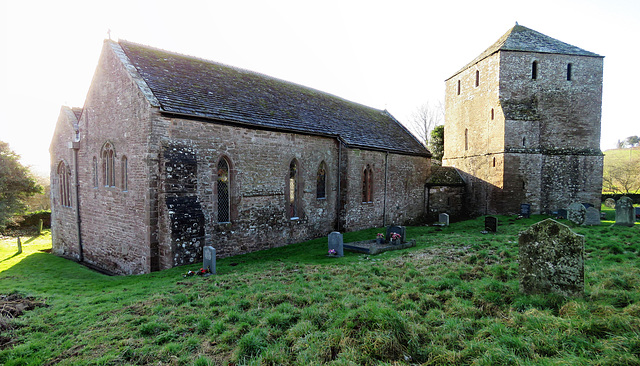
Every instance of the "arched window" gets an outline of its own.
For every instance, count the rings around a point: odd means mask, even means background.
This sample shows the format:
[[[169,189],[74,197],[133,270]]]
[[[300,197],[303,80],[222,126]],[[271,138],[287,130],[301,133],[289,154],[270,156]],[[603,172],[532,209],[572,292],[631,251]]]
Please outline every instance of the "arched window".
[[[123,156],[121,160],[121,186],[123,191],[127,191],[128,189],[128,160],[126,156]]]
[[[106,142],[102,150],[102,154],[103,176],[104,186],[111,187],[115,186],[115,166],[114,162],[115,156],[115,151],[112,144],[110,142]]]
[[[476,70],[475,77],[475,86],[477,87],[479,86],[480,78],[479,70]]]
[[[571,81],[572,79],[572,65],[570,62],[567,66],[567,73],[566,78],[567,76],[567,81]]]
[[[531,76],[532,80],[536,80],[538,77],[538,61],[533,61],[532,66],[531,72]]]
[[[218,206],[217,215],[217,223],[226,223],[230,222],[230,183],[229,164],[226,158],[222,157],[217,164],[217,208]]]
[[[94,188],[98,188],[99,183],[98,176],[98,164],[97,159],[94,155],[93,159],[92,172],[93,184]]]
[[[297,161],[293,159],[290,164],[289,169],[289,175],[288,184],[289,191],[288,198],[288,211],[290,219],[297,219],[299,216],[299,188],[298,190],[299,182],[299,169]]]
[[[363,172],[363,186],[362,184],[363,189],[362,193],[363,199],[363,203],[370,203],[373,201],[372,196],[373,196],[372,183],[373,179],[372,178],[372,171],[371,166],[367,164]]]
[[[65,163],[61,161],[58,166],[57,173],[59,188],[58,186],[59,192],[60,204],[67,207],[71,207],[70,184],[71,177],[71,173],[69,167]]]
[[[316,193],[317,199],[325,199],[326,197],[326,165],[324,161],[322,161],[318,169],[317,176],[317,189]]]
[[[526,145],[526,137],[523,137],[522,140],[522,146],[525,147]]]
[[[468,145],[469,147],[468,141],[469,143],[468,134],[468,129],[465,129],[464,137],[465,139],[465,151],[468,150]]]

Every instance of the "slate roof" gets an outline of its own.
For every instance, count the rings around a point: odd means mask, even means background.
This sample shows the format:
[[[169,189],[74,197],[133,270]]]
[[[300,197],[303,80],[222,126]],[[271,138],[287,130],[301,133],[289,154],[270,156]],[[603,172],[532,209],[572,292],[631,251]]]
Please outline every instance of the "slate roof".
[[[350,147],[390,151],[404,154],[430,156],[430,152],[387,111],[375,109],[340,98],[330,94],[261,74],[210,61],[166,51],[126,41],[118,41],[130,63],[134,66],[157,100],[163,112],[240,124],[254,127],[289,131],[307,134],[338,136]]]
[[[431,175],[425,184],[428,186],[465,186],[465,183],[462,177],[456,168],[447,166],[433,166],[432,169]]]
[[[453,77],[469,67],[499,51],[511,51],[570,55],[594,57],[604,57],[597,54],[563,42],[526,27],[519,25],[517,24],[507,32],[497,41],[464,67],[454,74]]]

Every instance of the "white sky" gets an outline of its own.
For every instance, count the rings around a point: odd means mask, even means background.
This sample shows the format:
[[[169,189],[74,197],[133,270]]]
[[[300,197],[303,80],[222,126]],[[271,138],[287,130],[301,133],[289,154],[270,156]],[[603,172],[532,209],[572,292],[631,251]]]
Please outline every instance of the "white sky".
[[[636,68],[640,57],[640,0],[504,0],[374,1],[326,0],[318,1],[166,0],[56,1],[0,0],[0,138],[22,157],[22,162],[42,174],[49,174],[48,148],[61,105],[82,107],[108,28],[113,39],[123,39],[241,67],[311,87],[376,108],[387,109],[401,122],[408,124],[411,115],[419,105],[444,99],[444,80],[492,44],[516,22],[562,41],[605,56],[602,132],[601,146],[603,150],[615,147],[617,141],[631,135],[640,135],[640,120],[638,113],[640,74]]]

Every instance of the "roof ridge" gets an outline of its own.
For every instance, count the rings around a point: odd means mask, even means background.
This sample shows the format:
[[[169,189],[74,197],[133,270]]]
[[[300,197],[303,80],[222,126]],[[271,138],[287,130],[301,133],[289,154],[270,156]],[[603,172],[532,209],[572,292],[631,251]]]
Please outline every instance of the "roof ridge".
[[[597,54],[559,40],[527,27],[520,25],[517,23],[505,33],[495,42],[462,68],[445,80],[449,80],[475,64],[481,61],[499,51],[508,51],[572,55],[590,57],[604,57]]]
[[[362,103],[347,99],[337,95],[305,85],[273,76],[257,71],[252,70],[205,58],[168,50],[131,41],[118,39],[117,43],[120,44],[122,42],[128,44],[146,48],[152,50],[163,52],[177,56],[196,60],[211,64],[220,66],[235,70],[236,71],[251,74],[275,81],[295,86],[331,97],[356,105],[383,113],[387,110],[385,109],[375,108]]]

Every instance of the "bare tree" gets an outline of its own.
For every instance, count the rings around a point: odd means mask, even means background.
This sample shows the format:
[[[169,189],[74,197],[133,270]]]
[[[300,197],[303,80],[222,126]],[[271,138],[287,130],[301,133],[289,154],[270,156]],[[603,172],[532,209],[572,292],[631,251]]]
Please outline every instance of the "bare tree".
[[[428,102],[419,106],[411,116],[411,122],[412,128],[416,133],[418,138],[425,146],[429,146],[430,134],[433,128],[444,123],[444,107],[441,101],[434,103],[430,103]]]
[[[638,173],[640,170],[640,159],[636,158],[635,159],[623,160],[618,160],[608,164],[605,168],[603,176],[603,187],[605,191],[615,193],[624,193],[622,194],[637,193],[640,189],[640,177]]]

